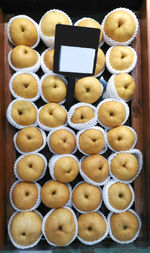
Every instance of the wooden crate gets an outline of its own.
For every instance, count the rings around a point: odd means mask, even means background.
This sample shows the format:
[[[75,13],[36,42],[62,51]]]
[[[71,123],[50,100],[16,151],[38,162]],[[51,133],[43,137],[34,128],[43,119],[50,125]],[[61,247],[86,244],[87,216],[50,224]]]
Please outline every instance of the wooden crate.
[[[139,19],[139,30],[136,39],[132,45],[135,49],[138,55],[138,62],[136,68],[132,73],[136,83],[136,90],[134,98],[130,104],[131,112],[130,110],[131,117],[128,123],[134,128],[138,135],[138,141],[136,147],[142,151],[144,158],[144,165],[141,173],[134,183],[135,199],[134,207],[136,211],[140,216],[142,221],[142,229],[139,237],[134,244],[138,247],[150,245],[150,204],[149,200],[150,186],[150,140],[149,122],[150,116],[150,0],[144,0],[140,9],[136,13]],[[0,248],[13,248],[7,236],[7,223],[10,216],[13,212],[9,202],[9,191],[11,186],[15,179],[13,173],[13,165],[17,155],[13,143],[13,136],[16,131],[8,122],[5,115],[8,105],[12,100],[8,85],[13,72],[9,66],[7,58],[8,53],[12,47],[8,42],[7,33],[7,25],[9,18],[17,14],[6,14],[1,8],[0,13],[0,90]],[[102,12],[98,10],[94,10],[93,12],[81,11],[79,13],[75,12],[71,12],[71,16],[74,21],[83,16],[87,16],[95,18],[101,22],[102,19],[107,12],[108,11]],[[94,248],[107,247],[113,247],[115,244],[108,237],[103,243],[93,246]],[[28,15],[39,22],[40,19],[43,13],[30,13],[24,12]],[[76,248],[80,249],[81,245],[77,239],[68,248]],[[48,244],[43,239],[37,249],[49,248]],[[37,51],[43,52],[46,48],[41,41]],[[104,76],[107,78],[110,76],[106,70]],[[41,70],[38,73],[40,77],[43,74]],[[41,101],[37,101],[37,106],[41,105]],[[49,211],[41,207],[40,211]],[[48,154],[48,149],[43,150]],[[42,185],[45,181],[41,181]],[[106,45],[105,51],[108,47]]]

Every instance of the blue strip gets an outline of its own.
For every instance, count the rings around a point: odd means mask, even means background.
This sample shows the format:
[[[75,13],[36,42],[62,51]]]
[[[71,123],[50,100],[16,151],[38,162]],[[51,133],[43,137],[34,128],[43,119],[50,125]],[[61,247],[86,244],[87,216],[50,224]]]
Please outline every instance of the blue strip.
[[[105,89],[108,83],[102,78],[99,79],[99,80],[103,86]]]

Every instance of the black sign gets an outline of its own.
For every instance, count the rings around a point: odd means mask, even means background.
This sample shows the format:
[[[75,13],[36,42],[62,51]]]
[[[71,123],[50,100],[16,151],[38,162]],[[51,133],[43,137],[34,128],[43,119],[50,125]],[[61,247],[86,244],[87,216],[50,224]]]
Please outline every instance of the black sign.
[[[56,27],[55,36],[54,59],[53,72],[67,76],[74,77],[78,77],[94,75],[95,67],[96,63],[97,53],[99,43],[100,29],[84,27],[57,24]]]

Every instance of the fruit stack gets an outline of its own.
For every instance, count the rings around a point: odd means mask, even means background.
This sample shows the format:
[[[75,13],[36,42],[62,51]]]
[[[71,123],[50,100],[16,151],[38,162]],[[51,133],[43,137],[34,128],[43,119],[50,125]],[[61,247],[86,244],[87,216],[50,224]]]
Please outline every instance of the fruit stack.
[[[17,179],[10,189],[10,201],[12,206],[16,211],[10,218],[8,226],[8,233],[11,241],[16,248],[26,249],[37,245],[43,235],[51,246],[67,246],[77,238],[84,244],[91,245],[101,242],[109,235],[113,240],[119,243],[128,243],[134,241],[140,232],[141,222],[137,213],[131,209],[134,202],[134,192],[132,183],[139,174],[142,168],[142,155],[140,151],[134,148],[137,141],[137,134],[133,128],[125,124],[128,120],[130,113],[128,102],[132,99],[135,89],[135,81],[129,73],[136,67],[137,55],[135,51],[129,44],[135,39],[138,29],[138,21],[133,12],[124,8],[119,8],[109,13],[104,18],[101,25],[94,19],[85,17],[75,22],[76,26],[94,27],[101,30],[96,64],[95,75],[91,77],[86,77],[76,80],[74,94],[75,102],[67,112],[65,105],[67,89],[67,77],[53,73],[53,64],[55,29],[57,23],[72,25],[72,21],[67,14],[59,10],[49,10],[41,19],[39,25],[32,19],[24,15],[15,16],[8,22],[8,39],[15,47],[9,52],[8,59],[10,66],[15,72],[12,76],[9,83],[10,92],[15,99],[9,104],[7,111],[7,117],[10,124],[18,130],[14,136],[14,144],[19,156],[14,164],[14,174]],[[105,89],[98,78],[105,72],[109,75],[108,85]],[[49,48],[39,54],[39,42]],[[101,47],[107,48],[106,57]],[[45,75],[41,75],[40,66]],[[37,46],[38,50],[33,50]]]

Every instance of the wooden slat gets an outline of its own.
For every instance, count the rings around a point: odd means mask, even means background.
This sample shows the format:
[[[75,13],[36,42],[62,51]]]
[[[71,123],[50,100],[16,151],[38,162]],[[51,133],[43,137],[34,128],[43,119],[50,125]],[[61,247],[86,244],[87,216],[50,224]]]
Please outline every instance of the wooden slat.
[[[5,197],[5,190],[6,192],[5,183],[5,124],[4,126],[5,120],[5,113],[4,115],[5,108],[4,91],[5,87],[4,72],[4,32],[3,15],[1,9],[0,12],[0,47],[1,51],[0,60],[0,250],[4,244],[5,240],[6,225],[6,221],[5,216],[7,203]]]
[[[150,77],[150,0],[145,0],[141,12],[141,52],[142,52],[141,56],[142,82],[142,94],[141,94],[143,98],[142,102],[143,112],[143,132],[144,154],[144,162],[145,182],[145,190],[146,212],[147,235],[148,240],[150,241],[150,203],[149,199],[150,189],[150,129]]]
[[[139,30],[135,41],[133,45],[136,51],[138,58],[137,64],[135,69],[132,73],[132,75],[134,79],[136,84],[136,88],[134,96],[131,105],[131,124],[132,126],[135,130],[137,134],[138,139],[137,144],[135,148],[138,148],[143,154],[143,131],[142,112],[143,114],[142,105],[142,95],[141,97],[142,92],[141,71],[141,54],[140,29],[140,23],[139,26]],[[143,168],[141,173],[137,178],[134,183],[135,201],[135,208],[136,212],[140,215],[142,222],[142,228],[140,236],[144,236],[146,232],[145,229],[145,193],[144,189],[145,185],[144,176],[144,171]]]

